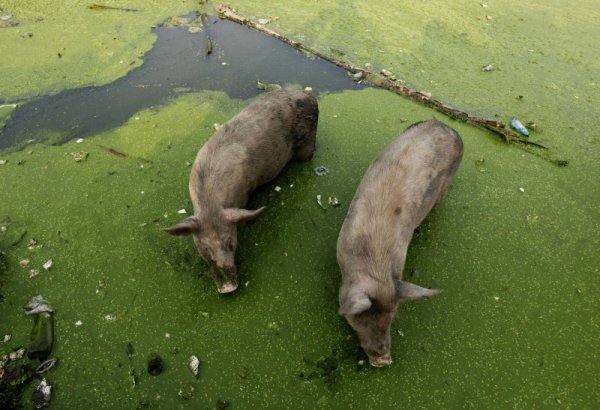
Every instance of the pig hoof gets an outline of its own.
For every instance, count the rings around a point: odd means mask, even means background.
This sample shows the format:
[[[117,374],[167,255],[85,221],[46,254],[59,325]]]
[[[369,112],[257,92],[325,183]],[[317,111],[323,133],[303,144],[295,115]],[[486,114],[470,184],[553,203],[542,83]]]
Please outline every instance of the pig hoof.
[[[387,358],[383,357],[385,358],[379,358],[373,359],[369,361],[372,367],[384,367],[392,364],[392,359],[388,357]]]
[[[235,291],[237,289],[237,285],[230,283],[224,283],[219,289],[218,287],[218,292],[224,294],[230,293]]]

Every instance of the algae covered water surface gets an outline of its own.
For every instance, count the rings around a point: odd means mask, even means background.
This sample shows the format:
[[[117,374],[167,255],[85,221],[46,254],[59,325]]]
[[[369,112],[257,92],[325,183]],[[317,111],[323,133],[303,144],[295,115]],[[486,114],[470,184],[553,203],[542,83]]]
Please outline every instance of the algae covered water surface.
[[[161,103],[135,112],[123,124],[63,145],[29,144],[23,150],[0,150],[0,213],[2,262],[0,266],[0,336],[11,334],[11,340],[0,345],[3,354],[27,343],[33,321],[21,310],[31,297],[41,293],[56,308],[54,353],[60,363],[45,376],[54,387],[51,406],[58,408],[225,408],[426,408],[437,407],[596,408],[600,403],[594,376],[598,374],[598,234],[597,139],[592,118],[594,93],[566,105],[572,87],[596,81],[598,70],[585,41],[553,44],[558,51],[537,64],[545,67],[554,60],[567,86],[554,90],[560,97],[527,98],[538,89],[518,81],[512,93],[482,77],[479,66],[460,80],[486,83],[487,87],[461,88],[440,87],[438,92],[475,110],[525,113],[540,122],[540,130],[532,136],[551,146],[552,154],[570,161],[562,168],[474,128],[438,116],[459,131],[465,143],[465,158],[446,197],[418,229],[410,248],[404,277],[420,285],[444,288],[440,297],[403,304],[393,326],[391,368],[375,369],[361,364],[364,356],[350,327],[336,314],[339,271],[335,257],[335,241],[356,186],[370,161],[394,136],[414,121],[430,118],[435,113],[378,88],[321,94],[317,152],[312,162],[289,165],[277,179],[251,197],[249,208],[268,207],[255,222],[240,229],[238,259],[241,287],[233,296],[218,296],[191,240],[172,238],[159,230],[181,219],[180,209],[192,210],[186,191],[190,165],[199,147],[212,135],[214,123],[223,123],[250,102],[219,91],[180,90]],[[279,17],[273,24],[290,35],[298,35],[300,10],[318,14],[302,31],[302,39],[346,53],[357,62],[369,55],[390,56],[390,64],[404,62],[399,53],[378,53],[392,47],[385,14],[390,2],[381,2],[378,10],[351,4],[338,8],[334,2],[292,2],[284,9],[268,2],[238,2],[239,11],[255,17]],[[422,17],[412,28],[412,44],[424,44],[440,33],[429,29],[459,13],[475,38],[494,30],[503,40],[527,47],[523,38],[500,27],[478,27],[510,14],[508,7],[490,3],[481,20],[470,21],[471,5],[461,1],[454,10],[432,11],[413,1],[405,9]],[[171,8],[144,2],[128,2],[127,7],[143,9],[140,13],[105,11],[102,20],[136,33],[121,37],[134,45],[121,51],[131,57],[151,43],[150,25],[169,15],[191,11],[197,4],[178,3]],[[29,77],[31,85],[3,83],[0,96],[8,104],[65,87],[109,83],[126,72],[108,72],[108,62],[90,59],[85,69],[108,73],[91,81],[67,78],[53,83],[27,64],[3,69]],[[35,21],[37,2],[25,2],[26,8],[6,1],[1,6],[29,25],[0,29],[4,47],[14,50],[36,37],[36,25],[50,31],[71,21],[96,32],[84,4],[61,12],[64,19]],[[434,47],[412,54],[431,67],[431,79],[456,81],[441,63],[430,62],[445,52]],[[583,9],[551,14],[555,26],[572,27],[577,16],[582,17],[578,30],[594,32]],[[511,13],[526,19],[533,32],[546,32],[543,6],[515,9]],[[164,372],[151,377],[145,367],[153,354],[163,357]],[[582,71],[562,63],[572,50],[579,50]],[[343,206],[320,208],[315,196],[337,197]],[[198,379],[186,367],[191,354],[202,360]],[[422,73],[409,66],[404,76],[420,84]],[[365,18],[385,22],[351,31]],[[329,176],[316,176],[312,168],[323,165],[330,169]],[[333,43],[347,41],[350,32],[360,42],[343,47]],[[1,121],[9,121],[12,106],[0,110]],[[27,407],[35,382],[22,394]],[[492,75],[511,75],[502,63]],[[33,31],[33,38],[16,37],[18,30]],[[54,264],[47,272],[40,266],[52,257]],[[456,38],[441,32],[440,42]],[[473,52],[486,48],[474,41]],[[53,67],[58,60],[38,63]],[[30,278],[31,268],[40,273]]]

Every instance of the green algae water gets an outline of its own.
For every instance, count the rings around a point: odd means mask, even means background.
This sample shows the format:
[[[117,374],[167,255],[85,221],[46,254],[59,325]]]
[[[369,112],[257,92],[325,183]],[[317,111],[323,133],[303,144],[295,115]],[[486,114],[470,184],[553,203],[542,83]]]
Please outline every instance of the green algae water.
[[[180,209],[192,210],[186,189],[190,166],[198,149],[214,133],[213,123],[223,123],[251,102],[217,90],[176,93],[157,105],[141,108],[122,123],[84,138],[55,146],[35,142],[20,150],[0,150],[0,185],[0,337],[10,333],[11,339],[0,344],[2,354],[27,344],[33,322],[22,309],[33,295],[41,294],[55,307],[55,343],[52,355],[60,363],[44,376],[54,387],[51,406],[57,408],[308,408],[597,408],[600,404],[595,377],[600,371],[596,345],[599,338],[598,305],[598,150],[590,100],[560,110],[569,91],[561,89],[555,106],[550,95],[524,110],[540,122],[541,131],[532,134],[570,162],[562,168],[472,127],[440,117],[461,134],[465,144],[465,156],[448,194],[418,229],[409,251],[404,277],[420,285],[445,289],[439,297],[403,304],[392,327],[392,367],[377,369],[361,364],[365,358],[350,327],[336,314],[339,273],[335,256],[336,238],[357,184],[375,155],[410,123],[432,117],[435,113],[383,90],[371,88],[319,94],[320,116],[316,155],[309,163],[291,163],[277,179],[256,191],[247,207],[268,207],[254,223],[240,228],[238,258],[241,288],[231,296],[218,295],[191,240],[172,238],[159,230],[181,219]],[[328,30],[307,29],[305,36],[322,45],[346,29],[340,13],[325,12],[333,2],[313,6]],[[294,22],[273,5],[256,2],[257,16],[280,16],[275,23],[294,32]],[[505,90],[491,86],[471,97],[489,102],[471,106],[491,110]],[[164,371],[155,377],[147,373],[147,362],[154,354],[163,358]],[[202,360],[198,379],[186,368],[191,354]],[[416,25],[413,36],[425,41],[431,33]],[[574,16],[552,16],[563,26],[571,26]],[[312,168],[323,165],[331,170],[328,176],[316,176]],[[23,394],[23,405],[29,406],[35,381]],[[593,62],[584,53],[581,63],[595,74]],[[327,205],[328,197],[336,197],[343,204],[338,209]],[[467,103],[467,92],[456,92],[456,103]],[[533,5],[531,10],[517,10],[525,16],[540,15]],[[372,39],[371,34],[356,32],[357,39]],[[41,266],[51,258],[54,264],[47,272]],[[519,94],[533,89],[516,83]],[[458,7],[468,16],[470,9],[463,2]],[[360,9],[360,14],[374,17],[376,12]],[[515,107],[505,100],[501,112]],[[325,210],[317,204],[317,195],[324,199]],[[365,54],[363,46],[347,53]],[[301,6],[291,2],[290,15]],[[383,26],[370,29],[385,34]],[[32,268],[40,274],[29,278]]]

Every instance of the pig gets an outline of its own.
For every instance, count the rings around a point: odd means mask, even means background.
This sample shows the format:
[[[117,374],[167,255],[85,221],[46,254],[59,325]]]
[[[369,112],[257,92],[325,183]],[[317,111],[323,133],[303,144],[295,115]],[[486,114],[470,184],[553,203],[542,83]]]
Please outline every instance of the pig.
[[[337,259],[342,275],[339,293],[339,314],[345,318],[358,335],[360,343],[372,366],[380,367],[392,364],[390,327],[400,303],[409,300],[439,294],[441,289],[428,289],[403,281],[402,276],[408,247],[414,232],[435,204],[439,202],[446,191],[460,163],[463,153],[463,142],[456,131],[439,121],[434,119],[413,124],[389,144],[370,165],[358,187],[339,235],[337,245]]]
[[[307,161],[311,159],[315,150],[318,115],[318,105],[315,97],[302,91],[280,89],[263,95],[217,130],[199,151],[193,164],[189,181],[189,191],[194,211],[193,215],[164,230],[173,235],[191,235],[201,256],[209,265],[209,272],[220,293],[229,293],[237,290],[237,271],[235,263],[235,254],[237,246],[237,224],[256,218],[266,207],[253,210],[245,209],[250,193],[260,186],[274,179],[290,160]]]

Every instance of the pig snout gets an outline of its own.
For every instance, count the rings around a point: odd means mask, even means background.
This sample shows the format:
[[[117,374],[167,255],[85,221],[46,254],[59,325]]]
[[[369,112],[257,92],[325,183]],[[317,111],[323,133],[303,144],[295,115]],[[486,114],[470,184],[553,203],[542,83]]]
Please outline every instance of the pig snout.
[[[210,272],[211,276],[217,287],[217,291],[222,294],[232,293],[236,290],[238,286],[237,281],[237,272],[235,266],[230,264],[225,265],[218,263],[211,263],[211,267]]]
[[[390,353],[380,356],[370,356],[369,354],[369,362],[371,366],[376,367],[382,367],[387,366],[392,364],[392,361]]]

